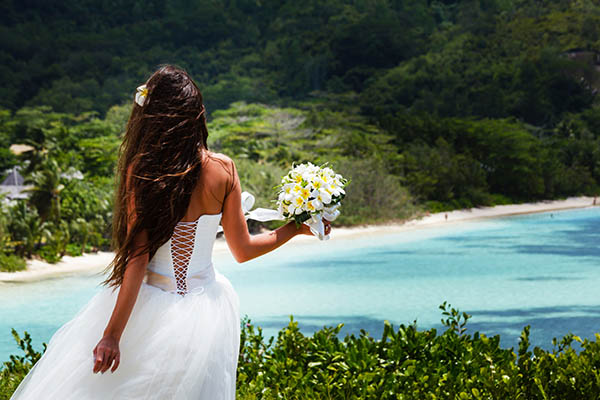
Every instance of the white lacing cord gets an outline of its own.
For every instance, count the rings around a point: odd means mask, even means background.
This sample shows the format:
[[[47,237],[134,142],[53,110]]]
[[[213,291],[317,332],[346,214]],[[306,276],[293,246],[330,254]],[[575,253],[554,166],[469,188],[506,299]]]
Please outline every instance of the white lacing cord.
[[[195,234],[198,220],[194,221],[179,221],[175,227],[171,240],[171,255],[172,259],[174,276],[176,281],[177,293],[183,296],[188,292],[187,283],[187,279],[188,267],[194,247]]]

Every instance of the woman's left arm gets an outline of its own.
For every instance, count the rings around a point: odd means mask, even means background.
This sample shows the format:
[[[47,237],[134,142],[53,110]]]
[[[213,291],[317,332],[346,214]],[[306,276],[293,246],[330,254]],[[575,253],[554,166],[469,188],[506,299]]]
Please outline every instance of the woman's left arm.
[[[93,372],[106,372],[112,365],[111,372],[116,370],[120,362],[120,357],[119,342],[136,301],[145,274],[148,261],[148,252],[133,258],[127,265],[119,291],[114,309],[110,319],[104,332],[103,337],[94,349],[93,353],[95,360]],[[147,235],[145,231],[138,236],[140,241],[147,241]]]
[[[112,314],[105,330],[102,338],[93,350],[94,358],[94,362],[93,373],[106,372],[112,365],[111,372],[114,372],[118,368],[120,361],[119,341],[135,304],[142,283],[145,275],[147,265],[149,261],[149,256],[146,251],[142,254],[133,254],[127,265]],[[134,249],[144,248],[148,240],[147,231],[143,230],[134,239]],[[132,195],[128,204],[128,213],[131,217],[128,221],[128,231],[130,230],[135,219],[133,213],[135,201]],[[128,182],[131,176],[131,166],[128,170]]]

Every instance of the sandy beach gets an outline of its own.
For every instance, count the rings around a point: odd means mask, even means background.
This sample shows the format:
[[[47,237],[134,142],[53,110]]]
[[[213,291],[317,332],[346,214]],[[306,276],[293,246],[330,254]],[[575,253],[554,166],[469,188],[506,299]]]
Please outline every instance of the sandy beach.
[[[111,261],[113,257],[113,252],[99,252],[95,253],[87,253],[79,257],[64,256],[61,261],[55,264],[50,264],[40,260],[27,260],[27,269],[22,271],[14,272],[0,272],[0,282],[21,282],[32,281],[79,273],[96,273],[102,271]]]
[[[556,211],[578,208],[592,207],[595,199],[591,197],[576,197],[563,200],[545,201],[539,202],[476,208],[431,214],[402,223],[398,223],[362,226],[349,228],[334,228],[330,240],[341,240],[354,238],[359,236],[389,234],[443,224],[454,223],[478,219],[523,214]],[[17,272],[0,272],[0,282],[22,282],[33,281],[66,275],[82,273],[96,273],[102,271],[111,261],[114,253],[108,252],[99,252],[76,257],[65,256],[59,263],[50,264],[37,260],[28,260],[26,270]],[[216,254],[229,251],[225,240],[221,238],[216,241],[214,249]],[[293,239],[286,247],[296,244],[304,244],[317,239],[307,236],[301,236]]]

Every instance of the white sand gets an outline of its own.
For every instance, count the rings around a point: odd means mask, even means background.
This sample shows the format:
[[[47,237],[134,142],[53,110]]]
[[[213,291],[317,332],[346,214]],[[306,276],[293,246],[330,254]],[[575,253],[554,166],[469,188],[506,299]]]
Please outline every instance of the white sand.
[[[100,252],[96,253],[87,253],[79,257],[64,256],[61,261],[55,264],[48,263],[38,260],[27,260],[27,269],[22,271],[14,272],[0,272],[0,282],[18,282],[31,281],[85,272],[90,273],[101,272],[112,260],[113,256],[113,252]]]
[[[573,197],[565,200],[560,200],[544,201],[532,203],[515,204],[457,210],[446,212],[436,213],[412,219],[403,223],[396,223],[376,225],[361,226],[349,228],[341,228],[335,229],[332,238],[338,239],[354,237],[360,235],[370,235],[396,233],[409,230],[451,223],[457,223],[472,220],[514,215],[556,211],[571,209],[593,207],[594,197]],[[600,199],[598,199],[598,205],[600,205]]]
[[[470,220],[520,214],[555,211],[568,209],[592,207],[595,199],[591,197],[575,197],[564,200],[549,201],[468,209],[428,215],[401,223],[362,226],[349,228],[334,228],[331,240],[340,240],[353,238],[359,236],[396,233],[404,231],[442,224],[453,223]],[[31,281],[84,272],[89,273],[101,272],[112,260],[114,254],[110,252],[100,252],[77,257],[65,256],[58,264],[50,264],[37,260],[28,260],[26,270],[17,272],[0,272],[0,282],[20,282]],[[293,239],[291,243],[285,244],[286,248],[295,244],[303,244],[317,239],[309,236],[300,236]],[[222,239],[217,239],[214,249],[217,254],[228,251],[226,242]]]

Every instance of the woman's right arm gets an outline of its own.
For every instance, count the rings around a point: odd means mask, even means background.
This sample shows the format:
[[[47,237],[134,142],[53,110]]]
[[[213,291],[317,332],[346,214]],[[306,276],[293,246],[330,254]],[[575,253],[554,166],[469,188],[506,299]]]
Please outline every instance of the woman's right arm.
[[[239,179],[233,163],[231,160],[232,175],[233,183],[230,191],[225,198],[221,223],[227,243],[235,259],[241,263],[263,255],[279,247],[298,234],[303,234],[312,235],[309,228],[303,224],[299,227],[292,221],[280,227],[273,231],[263,233],[256,235],[250,235],[248,229],[246,220],[241,207],[241,187],[239,183]]]

